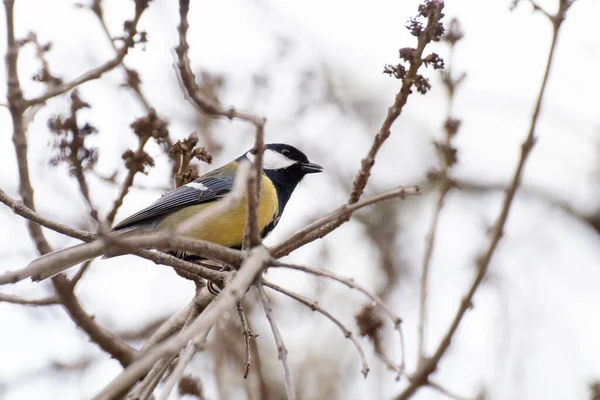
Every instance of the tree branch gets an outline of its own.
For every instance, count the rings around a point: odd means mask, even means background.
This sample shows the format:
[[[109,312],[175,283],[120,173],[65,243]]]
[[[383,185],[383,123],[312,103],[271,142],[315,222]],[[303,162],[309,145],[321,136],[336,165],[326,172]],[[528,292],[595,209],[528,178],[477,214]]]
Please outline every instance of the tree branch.
[[[544,74],[532,116],[528,133],[521,147],[521,154],[512,179],[507,189],[500,213],[494,225],[490,242],[486,250],[477,260],[477,272],[467,293],[463,298],[450,326],[438,345],[433,355],[425,360],[413,375],[409,384],[394,400],[405,400],[413,396],[420,387],[428,384],[429,377],[437,368],[439,362],[446,352],[467,311],[472,307],[473,298],[484,278],[488,270],[493,255],[502,236],[515,194],[519,186],[526,161],[535,143],[535,132],[542,103],[550,72],[557,42],[560,27],[568,9],[572,2],[568,0],[560,0],[559,9],[555,17],[551,19],[553,27],[553,34]]]
[[[305,297],[297,293],[288,290],[278,285],[269,282],[264,279],[262,281],[263,285],[283,294],[301,303],[308,307],[313,311],[317,311],[336,325],[342,332],[345,338],[351,341],[359,354],[361,360],[362,366],[361,372],[366,379],[370,369],[363,350],[355,335],[341,322],[322,307],[315,301]]]
[[[282,366],[287,397],[288,400],[296,400],[296,394],[291,371],[287,358],[287,350],[280,332],[275,319],[269,302],[261,282],[256,282],[255,285],[260,302],[265,312],[268,321],[271,328],[277,349],[278,357]]]
[[[116,57],[108,61],[104,64],[88,71],[72,81],[49,88],[45,93],[38,97],[27,100],[24,100],[24,108],[26,108],[43,103],[49,99],[65,93],[91,80],[97,79],[121,64],[123,60],[128,53],[130,49],[134,47],[135,43],[134,37],[137,33],[137,25],[144,11],[148,6],[149,0],[136,0],[135,14],[133,20],[126,22],[126,35],[123,41],[124,43],[123,47],[117,51]]]
[[[176,355],[193,337],[199,338],[206,337],[212,327],[224,312],[235,304],[252,284],[256,278],[271,261],[268,252],[262,247],[253,248],[239,270],[231,281],[219,294],[190,326],[186,328],[177,335],[172,337],[157,345],[140,357],[120,374],[93,399],[99,400],[104,399],[112,399],[120,396],[125,392],[139,379],[148,372],[157,361],[166,356]]]

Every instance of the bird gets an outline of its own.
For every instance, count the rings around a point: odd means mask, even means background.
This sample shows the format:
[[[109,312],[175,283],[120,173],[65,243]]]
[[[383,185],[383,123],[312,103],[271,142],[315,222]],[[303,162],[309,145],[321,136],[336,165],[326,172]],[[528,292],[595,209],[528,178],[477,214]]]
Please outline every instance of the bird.
[[[131,232],[159,232],[174,228],[200,212],[215,205],[217,201],[232,191],[238,167],[243,162],[254,163],[255,151],[250,149],[238,158],[204,175],[165,194],[149,206],[117,223],[111,232],[127,234]],[[263,240],[276,227],[291,196],[297,186],[307,174],[319,173],[323,171],[323,166],[310,162],[305,154],[291,145],[280,143],[268,143],[264,147],[261,189],[257,211],[258,226]],[[241,249],[247,215],[245,201],[239,201],[236,205],[220,212],[210,213],[184,235],[188,237],[204,240],[235,249]],[[27,268],[35,271],[41,265],[51,265],[31,275],[34,282],[52,277],[85,260],[64,257],[64,252],[72,248],[46,254],[31,262]],[[174,252],[173,254],[182,259],[201,258],[201,255]]]

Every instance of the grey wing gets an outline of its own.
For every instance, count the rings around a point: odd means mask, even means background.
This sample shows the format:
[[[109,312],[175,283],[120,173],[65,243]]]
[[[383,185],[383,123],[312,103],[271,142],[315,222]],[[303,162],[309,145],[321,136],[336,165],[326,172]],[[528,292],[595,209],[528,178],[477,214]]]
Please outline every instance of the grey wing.
[[[213,201],[224,196],[231,191],[235,177],[216,177],[212,177],[200,178],[179,188],[167,193],[148,207],[130,216],[113,227],[113,231],[116,231],[141,225],[150,224],[156,221],[156,218],[175,211],[184,207]]]

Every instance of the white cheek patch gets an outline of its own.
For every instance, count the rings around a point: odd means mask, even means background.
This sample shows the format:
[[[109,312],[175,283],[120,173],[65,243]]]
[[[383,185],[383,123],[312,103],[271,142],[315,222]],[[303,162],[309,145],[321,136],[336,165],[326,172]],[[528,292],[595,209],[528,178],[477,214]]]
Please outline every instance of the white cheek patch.
[[[288,158],[280,153],[270,149],[268,149],[264,152],[263,163],[263,169],[274,170],[283,169],[291,166],[297,163],[297,161]]]
[[[184,186],[190,187],[197,190],[202,191],[204,191],[208,189],[205,185],[199,182],[191,182],[187,184]]]
[[[270,149],[266,149],[263,155],[263,169],[270,170],[274,170],[283,169],[288,167],[297,163],[297,161],[290,159],[278,152]],[[249,161],[253,163],[255,158],[254,154],[250,151],[251,152],[246,153],[246,157]]]

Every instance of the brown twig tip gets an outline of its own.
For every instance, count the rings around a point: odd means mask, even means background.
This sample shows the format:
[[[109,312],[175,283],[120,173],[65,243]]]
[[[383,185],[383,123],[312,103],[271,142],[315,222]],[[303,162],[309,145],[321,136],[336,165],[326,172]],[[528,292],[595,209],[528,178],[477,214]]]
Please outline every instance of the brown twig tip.
[[[131,123],[130,126],[136,135],[140,137],[152,137],[158,140],[168,137],[169,133],[167,126],[168,126],[168,122],[158,116],[154,108],[150,108],[146,116],[138,118]]]
[[[174,160],[180,166],[174,176],[175,189],[198,178],[199,176],[199,170],[197,166],[189,163],[194,159],[210,164],[212,161],[212,157],[204,147],[196,147],[199,141],[198,133],[194,131],[186,139],[178,141],[171,146],[168,152],[169,157]]]
[[[463,31],[459,21],[457,18],[452,18],[446,31],[446,34],[442,38],[443,41],[448,43],[451,46],[455,46],[457,42],[463,39],[464,35],[464,31]]]
[[[315,311],[321,314],[334,323],[342,332],[345,338],[350,340],[352,342],[360,356],[362,365],[361,372],[365,378],[366,378],[370,370],[364,351],[360,344],[353,333],[340,321],[315,301],[277,285],[269,282],[263,279],[262,283],[266,286],[283,294],[295,300],[308,307],[313,311]]]

